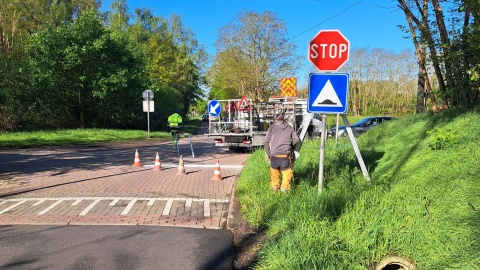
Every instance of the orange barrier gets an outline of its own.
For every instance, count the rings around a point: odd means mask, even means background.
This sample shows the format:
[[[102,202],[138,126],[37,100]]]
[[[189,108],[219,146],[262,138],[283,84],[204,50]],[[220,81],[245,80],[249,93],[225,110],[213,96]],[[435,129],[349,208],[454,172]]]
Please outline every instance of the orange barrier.
[[[218,158],[216,164],[214,174],[212,178],[212,180],[222,180],[222,179],[220,171],[220,167],[219,160]]]
[[[140,162],[140,157],[138,153],[138,149],[136,149],[135,155],[134,162],[132,166],[135,167],[142,167],[141,163]]]
[[[161,170],[161,164],[159,156],[159,153],[157,152],[155,160],[155,164],[153,170]]]
[[[185,169],[184,164],[183,157],[181,154],[179,162],[177,175],[185,175],[186,173],[185,174]]]

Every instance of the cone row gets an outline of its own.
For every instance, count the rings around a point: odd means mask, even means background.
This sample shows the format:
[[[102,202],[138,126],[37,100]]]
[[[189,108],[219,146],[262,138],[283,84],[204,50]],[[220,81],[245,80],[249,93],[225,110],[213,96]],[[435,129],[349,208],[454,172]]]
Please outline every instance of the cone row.
[[[214,173],[212,179],[213,180],[222,180],[220,169],[219,159],[218,158],[215,167]],[[177,175],[186,175],[185,170],[183,158],[183,156],[180,156],[178,168]],[[138,149],[136,149],[133,167],[142,167],[140,160],[140,155],[139,157]],[[161,162],[159,157],[159,153],[158,152],[156,153],[155,164],[153,170],[161,170]]]

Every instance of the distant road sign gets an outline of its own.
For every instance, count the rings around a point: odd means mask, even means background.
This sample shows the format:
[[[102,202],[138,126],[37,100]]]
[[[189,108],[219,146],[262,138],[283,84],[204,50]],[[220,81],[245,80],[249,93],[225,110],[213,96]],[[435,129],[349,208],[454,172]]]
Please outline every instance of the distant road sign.
[[[221,112],[221,106],[219,101],[215,100],[211,100],[208,104],[208,111],[210,115],[210,116],[215,117],[219,116]]]
[[[318,113],[345,114],[348,110],[348,96],[349,74],[345,73],[311,73],[309,77],[309,83],[307,103],[308,104],[307,108],[308,112]]]
[[[310,41],[309,46],[308,57],[311,63],[320,71],[337,71],[349,58],[349,42],[339,30],[322,30]]]

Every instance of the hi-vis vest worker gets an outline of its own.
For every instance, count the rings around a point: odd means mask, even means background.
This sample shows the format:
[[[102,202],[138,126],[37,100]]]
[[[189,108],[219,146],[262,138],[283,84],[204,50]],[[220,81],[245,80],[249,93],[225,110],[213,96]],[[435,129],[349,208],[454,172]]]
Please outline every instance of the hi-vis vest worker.
[[[168,119],[169,126],[171,130],[181,130],[182,126],[182,119],[181,115],[177,112],[175,112],[175,113],[169,116]]]
[[[290,190],[290,183],[293,177],[292,165],[292,161],[294,153],[293,150],[295,145],[300,141],[298,136],[294,129],[285,120],[283,114],[277,114],[275,117],[275,121],[268,129],[264,142],[265,151],[270,161],[270,186],[273,191],[280,189],[281,192],[286,192]],[[280,181],[280,174],[282,178]]]

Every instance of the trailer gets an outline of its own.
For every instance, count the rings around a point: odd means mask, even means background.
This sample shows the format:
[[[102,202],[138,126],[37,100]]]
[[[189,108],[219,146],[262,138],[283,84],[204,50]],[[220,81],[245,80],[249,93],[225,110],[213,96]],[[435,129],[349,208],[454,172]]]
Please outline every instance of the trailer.
[[[250,151],[254,149],[263,147],[266,134],[269,127],[274,121],[274,116],[279,113],[283,113],[287,122],[293,127],[299,136],[301,141],[310,138],[319,136],[322,127],[321,123],[320,116],[307,112],[307,100],[294,97],[271,97],[268,102],[253,102],[244,98],[240,99],[217,100],[220,104],[222,111],[217,117],[209,116],[208,131],[205,135],[214,139],[215,146],[224,147],[228,147],[232,150],[243,151]]]

